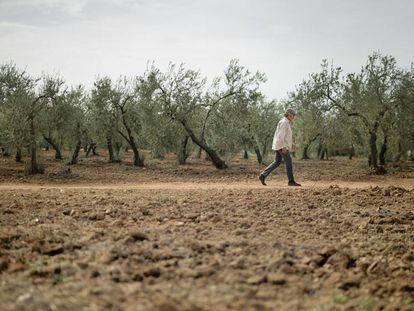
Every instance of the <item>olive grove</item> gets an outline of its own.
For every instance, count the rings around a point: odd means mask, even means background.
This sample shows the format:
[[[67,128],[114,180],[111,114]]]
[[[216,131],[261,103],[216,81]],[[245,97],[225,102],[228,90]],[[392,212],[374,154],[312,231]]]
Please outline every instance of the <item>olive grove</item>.
[[[224,156],[239,153],[246,158],[253,153],[259,164],[265,164],[271,151],[274,130],[285,109],[291,107],[297,110],[298,116],[293,125],[295,137],[295,155],[304,159],[315,158],[322,160],[334,155],[365,156],[375,172],[384,173],[386,162],[405,159],[414,148],[414,69],[404,69],[399,67],[394,57],[376,52],[369,56],[359,72],[347,73],[324,60],[320,71],[311,74],[281,101],[267,99],[259,88],[267,80],[263,73],[250,71],[233,59],[220,76],[210,81],[199,71],[189,69],[182,65],[172,64],[164,71],[152,65],[144,72],[132,77],[123,76],[116,80],[109,77],[97,77],[90,91],[83,86],[68,86],[60,76],[33,77],[13,63],[0,64],[0,145],[3,157],[14,155],[17,162],[25,161],[27,172],[31,174],[42,172],[44,168],[38,157],[38,148],[53,148],[56,161],[64,161],[69,165],[77,164],[80,157],[90,157],[106,150],[109,162],[122,162],[125,152],[132,152],[133,165],[139,167],[145,166],[145,156],[161,159],[168,153],[175,153],[178,164],[185,165],[188,158],[200,159],[202,155],[218,169],[226,169],[229,164]]]

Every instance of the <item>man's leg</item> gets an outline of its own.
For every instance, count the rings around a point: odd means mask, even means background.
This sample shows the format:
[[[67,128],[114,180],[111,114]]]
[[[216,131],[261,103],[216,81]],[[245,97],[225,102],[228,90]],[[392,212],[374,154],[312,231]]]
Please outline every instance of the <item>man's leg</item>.
[[[294,179],[293,172],[293,168],[292,159],[289,151],[285,154],[283,154],[283,157],[285,162],[287,175],[288,177],[288,185],[295,186],[300,186],[300,184],[296,183]]]
[[[292,160],[289,150],[287,153],[282,155],[285,162],[287,175],[288,179],[289,182],[293,182],[294,180],[292,164]]]
[[[275,156],[275,160],[261,173],[259,178],[263,185],[265,185],[265,183],[264,181],[267,176],[280,165],[282,157],[281,158],[281,153],[278,151],[276,151]]]

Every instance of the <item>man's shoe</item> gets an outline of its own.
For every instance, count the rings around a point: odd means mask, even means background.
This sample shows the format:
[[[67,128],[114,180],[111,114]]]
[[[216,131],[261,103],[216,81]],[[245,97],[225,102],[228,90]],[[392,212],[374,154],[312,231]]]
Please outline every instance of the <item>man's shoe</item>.
[[[262,185],[266,186],[265,180],[265,176],[261,174],[260,173],[259,179],[262,184]]]
[[[292,182],[288,182],[288,186],[300,186],[302,185],[294,181],[290,181]]]

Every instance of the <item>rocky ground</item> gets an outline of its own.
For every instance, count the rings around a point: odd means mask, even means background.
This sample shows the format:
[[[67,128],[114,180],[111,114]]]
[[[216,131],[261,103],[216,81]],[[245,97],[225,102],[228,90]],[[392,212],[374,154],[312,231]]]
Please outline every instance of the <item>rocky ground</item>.
[[[0,208],[0,304],[2,310],[303,310],[414,310],[414,181],[411,163],[389,168],[387,176],[372,176],[364,169],[362,161],[349,162],[344,159],[325,161],[295,161],[298,181],[303,181],[304,188],[286,188],[282,169],[270,179],[267,188],[257,183],[257,172],[261,169],[252,161],[235,160],[227,173],[210,168],[208,163],[193,161],[186,167],[177,167],[172,161],[153,162],[145,169],[136,169],[127,164],[112,165],[87,159],[65,173],[66,167],[53,160],[48,159],[50,170],[42,176],[26,177],[21,166],[13,164],[11,159],[1,159]]]

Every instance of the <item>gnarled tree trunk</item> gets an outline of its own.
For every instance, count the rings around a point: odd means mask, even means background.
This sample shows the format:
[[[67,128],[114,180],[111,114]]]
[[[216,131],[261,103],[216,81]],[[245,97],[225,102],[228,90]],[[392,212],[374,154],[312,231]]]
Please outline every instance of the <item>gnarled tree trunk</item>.
[[[267,143],[266,141],[263,145],[262,152],[262,157],[265,158],[267,154]]]
[[[115,151],[115,155],[116,159],[119,159],[117,160],[121,161],[120,158],[120,153],[122,146],[122,144],[118,142],[115,142],[115,146],[114,147]]]
[[[181,123],[194,143],[204,150],[210,158],[214,165],[219,169],[225,169],[228,167],[225,162],[219,156],[216,152],[216,151],[207,146],[207,145],[204,141],[200,140],[188,126],[185,120],[181,120]]]
[[[55,159],[58,160],[62,160],[63,158],[61,153],[61,149],[59,145],[55,142],[51,136],[52,135],[47,136],[43,134],[43,137],[48,144],[50,144],[55,151]]]
[[[133,152],[134,156],[134,160],[133,165],[135,166],[142,167],[144,166],[144,162],[142,158],[140,156],[138,148],[134,138],[129,128],[127,128],[127,130],[128,136],[124,135],[120,130],[119,132],[129,144]]]
[[[81,136],[82,138],[81,127],[80,123],[77,123],[76,134],[77,139],[77,143],[73,152],[72,155],[71,161],[68,163],[72,165],[77,164],[78,160],[78,157],[81,149],[82,143]]]
[[[201,158],[202,149],[203,148],[199,147],[196,154],[196,158],[199,159]]]
[[[320,133],[316,134],[313,138],[311,138],[308,142],[304,147],[302,159],[309,159],[308,152],[308,150],[311,145],[321,134],[322,133]],[[318,156],[320,152],[320,150],[319,149],[318,152]]]
[[[113,148],[112,139],[111,137],[107,137],[107,146],[109,157],[109,162],[112,163],[116,163],[120,161],[115,157],[114,149]]]
[[[349,159],[352,160],[355,155],[355,149],[353,145],[351,145],[349,153]]]
[[[91,142],[88,146],[86,152],[86,157],[88,157],[90,153],[91,151],[92,153],[92,155],[97,156],[99,155],[96,150],[97,145],[96,144],[95,142]]]
[[[369,166],[371,166],[375,169],[379,168],[378,167],[378,160],[377,141],[377,136],[376,131],[370,131],[370,135],[369,144],[370,148],[369,161]]]
[[[178,154],[178,162],[180,165],[184,165],[189,155],[187,149],[188,141],[190,137],[187,134],[181,141],[180,148]]]
[[[127,111],[125,109],[123,105],[120,105],[119,108],[121,112],[122,116],[122,122],[127,132],[126,136],[122,131],[118,130],[118,131],[123,138],[127,141],[133,151],[134,157],[134,166],[143,167],[144,165],[144,161],[142,157],[140,156],[137,144],[135,138],[132,133],[131,127],[129,125],[127,121],[126,116]],[[124,102],[124,104],[126,104],[127,98]]]
[[[138,149],[135,144],[134,142],[132,146],[131,144],[131,148],[133,149],[134,157],[134,166],[142,167],[144,166],[144,162],[142,158],[140,156]]]
[[[309,159],[308,152],[309,145],[305,145],[303,151],[302,159]]]
[[[29,174],[34,174],[41,173],[41,171],[39,168],[37,161],[37,154],[36,137],[34,121],[34,120],[33,116],[29,119],[30,125],[30,147],[29,145],[30,153],[30,163]]]
[[[255,144],[254,149],[255,153],[257,158],[257,160],[259,164],[263,164],[263,157],[258,146],[256,145]]]
[[[323,148],[322,144],[320,142],[317,149],[317,158],[318,158],[320,159],[322,154]]]
[[[85,152],[85,155],[87,158],[92,150],[93,143],[89,143],[91,144],[87,145],[85,149],[84,148]]]
[[[380,165],[385,165],[386,152],[388,147],[388,143],[387,136],[385,136],[384,139],[383,143],[381,147],[379,157],[379,161]]]
[[[20,163],[21,161],[22,163],[22,153],[20,148],[19,147],[16,151],[15,157],[15,161]]]
[[[324,160],[324,159],[328,160],[328,151],[326,147],[322,147],[324,148],[321,148],[320,156],[320,160]]]
[[[81,141],[77,141],[79,142],[77,143],[75,148],[73,152],[71,160],[69,164],[73,165],[76,164],[77,164],[78,160],[79,153],[81,148]]]

